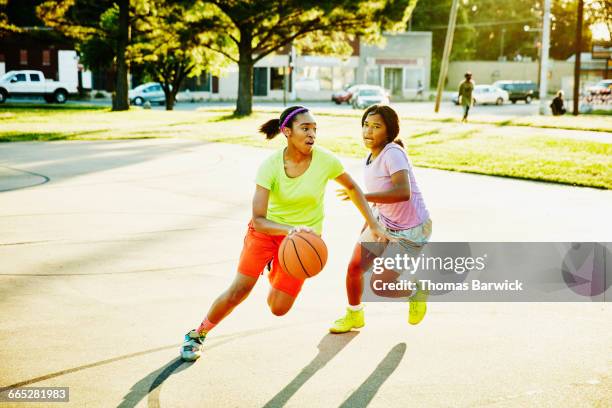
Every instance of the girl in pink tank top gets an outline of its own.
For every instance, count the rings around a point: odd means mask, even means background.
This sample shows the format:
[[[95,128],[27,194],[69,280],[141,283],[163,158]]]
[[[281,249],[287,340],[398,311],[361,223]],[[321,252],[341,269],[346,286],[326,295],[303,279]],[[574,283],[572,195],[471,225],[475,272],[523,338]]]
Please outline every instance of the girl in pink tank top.
[[[429,214],[401,140],[397,138],[399,133],[399,119],[397,113],[387,105],[372,105],[364,113],[361,120],[364,145],[371,151],[366,159],[364,173],[367,192],[364,197],[372,203],[379,220],[385,227],[389,234],[396,239],[387,249],[397,249],[410,256],[418,256],[430,238],[432,225]],[[342,333],[365,326],[364,315],[361,299],[364,289],[364,274],[377,256],[382,255],[369,253],[362,244],[368,242],[377,242],[370,233],[368,228],[364,226],[349,263],[346,278],[346,286],[349,305],[345,316],[335,321],[330,329],[331,333]],[[416,291],[408,289],[386,289],[391,285],[384,285],[395,282],[400,275],[397,271],[384,269],[381,273],[373,273],[370,286],[374,295],[385,297],[410,297],[409,323],[417,324],[425,317],[427,292],[416,286]],[[340,189],[338,195],[347,200],[347,194]]]

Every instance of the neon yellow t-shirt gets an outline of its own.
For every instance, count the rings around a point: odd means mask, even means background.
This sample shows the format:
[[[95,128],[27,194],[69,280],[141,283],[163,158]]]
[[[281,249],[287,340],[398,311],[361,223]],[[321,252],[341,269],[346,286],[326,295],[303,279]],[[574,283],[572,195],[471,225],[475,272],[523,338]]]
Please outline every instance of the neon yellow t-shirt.
[[[255,180],[256,184],[270,191],[266,218],[279,223],[293,226],[302,225],[313,228],[317,233],[321,234],[324,215],[324,194],[328,180],[334,179],[344,173],[344,167],[337,157],[325,149],[314,145],[312,160],[307,170],[300,176],[293,178],[288,177],[285,172],[283,156],[284,148],[269,156],[262,164],[258,170]]]

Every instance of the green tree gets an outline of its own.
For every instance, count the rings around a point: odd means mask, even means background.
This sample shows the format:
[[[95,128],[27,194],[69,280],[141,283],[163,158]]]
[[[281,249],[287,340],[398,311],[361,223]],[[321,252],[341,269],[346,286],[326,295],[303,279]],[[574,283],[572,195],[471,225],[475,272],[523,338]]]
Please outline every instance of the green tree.
[[[592,23],[602,23],[606,24],[609,34],[612,35],[612,0],[586,0],[585,5],[586,13]]]
[[[552,17],[551,26],[551,33],[550,54],[551,58],[558,60],[565,60],[572,56],[575,52],[575,46],[577,23],[577,12],[578,0],[553,0],[551,10]],[[589,27],[591,23],[591,17],[586,15],[582,27],[582,52],[590,51],[592,39]]]
[[[320,44],[331,37],[336,40],[342,40],[336,33],[364,36],[368,40],[373,41],[379,38],[382,31],[402,30],[417,0],[345,0],[325,1],[303,0],[237,0],[231,1],[219,0],[205,1],[201,3],[214,5],[218,12],[211,14],[208,28],[217,31],[220,35],[205,46],[219,53],[238,64],[239,70],[238,94],[235,115],[249,115],[252,111],[253,83],[253,67],[256,62],[285,46],[306,38],[307,35],[317,35]]]
[[[60,33],[53,30],[44,29],[44,24],[37,16],[35,8],[45,0],[0,0],[0,37],[7,36],[14,37],[14,41],[29,39],[43,46],[58,45],[69,46],[74,42]]]
[[[437,83],[439,74],[446,33],[452,0],[430,0],[418,2],[415,8],[412,16],[411,25],[412,30],[419,31],[432,31],[432,62],[431,71],[432,83]],[[450,59],[455,60],[471,59],[475,56],[474,37],[477,31],[476,27],[469,24],[470,15],[471,11],[462,2],[459,7],[455,32]]]
[[[44,0],[0,0],[0,36],[3,34],[24,34],[23,27],[40,27],[44,24],[36,17],[35,8]],[[36,36],[28,34],[30,36],[36,38]],[[51,34],[45,37],[53,37]],[[45,38],[44,33],[41,37]]]
[[[135,25],[135,40],[129,51],[130,58],[135,64],[139,64],[150,77],[161,83],[166,99],[166,110],[172,110],[174,106],[176,95],[184,79],[188,77],[200,75],[203,70],[216,73],[225,65],[225,58],[221,55],[208,49],[203,45],[214,43],[216,35],[208,29],[209,17],[212,12],[209,5],[197,5],[189,7],[179,2],[169,2],[161,0],[150,0],[147,4],[146,14],[142,13],[142,17]]]
[[[451,56],[451,60],[497,60],[500,56],[511,60],[518,55],[538,60],[541,37],[541,29],[543,0],[514,0],[499,8],[499,2],[495,0],[462,0],[460,4]],[[432,31],[433,35],[432,66],[432,81],[437,81],[449,14],[452,0],[430,0],[419,2],[414,11],[411,25],[413,30]],[[574,54],[577,0],[552,0],[552,14],[550,55],[553,59],[564,60]],[[585,21],[583,35],[585,51],[590,48],[590,32]],[[591,0],[611,3],[612,0]]]
[[[0,38],[10,33],[20,32],[20,28],[10,22],[9,19],[6,8],[7,8],[8,0],[0,0]]]
[[[83,48],[78,50],[86,54],[85,59],[89,64],[93,61],[103,62],[112,55],[115,78],[115,90],[112,109],[119,111],[129,109],[128,96],[128,79],[129,65],[125,55],[130,41],[130,0],[48,0],[37,7],[37,14],[46,25],[71,38],[75,39]],[[101,46],[100,50],[96,46]]]

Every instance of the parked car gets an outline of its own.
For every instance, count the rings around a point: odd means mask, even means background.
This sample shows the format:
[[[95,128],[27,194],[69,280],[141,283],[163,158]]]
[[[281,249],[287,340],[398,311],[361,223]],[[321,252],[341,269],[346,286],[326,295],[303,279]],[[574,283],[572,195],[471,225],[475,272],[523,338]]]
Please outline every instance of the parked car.
[[[538,86],[535,82],[531,81],[517,81],[501,80],[493,83],[493,85],[504,90],[508,92],[510,101],[515,104],[518,100],[522,100],[529,104],[535,98],[539,98],[539,91]]]
[[[359,85],[350,84],[347,85],[341,90],[334,92],[331,97],[331,100],[337,104],[345,103],[350,104],[353,93],[358,89]]]
[[[371,85],[360,85],[357,90],[353,94],[351,100],[352,105],[354,109],[362,109],[373,104],[389,104],[389,98],[385,89],[379,86]]]
[[[161,84],[154,82],[149,82],[138,86],[133,89],[128,91],[128,96],[130,103],[137,106],[142,106],[145,102],[156,103],[164,105],[166,101],[165,95]]]
[[[612,79],[606,79],[599,82],[595,85],[590,87],[587,89],[589,94],[591,95],[602,94],[608,94],[612,93]]]
[[[49,103],[65,103],[70,94],[77,94],[78,91],[76,87],[62,82],[45,79],[44,75],[41,71],[31,70],[20,70],[18,71],[9,71],[0,78],[0,103],[5,102],[9,97],[16,96],[41,96]]]
[[[473,92],[472,96],[475,104],[492,104],[501,105],[509,101],[509,93],[495,86],[491,85],[476,85]],[[452,99],[455,104],[459,106],[458,94],[455,94]]]

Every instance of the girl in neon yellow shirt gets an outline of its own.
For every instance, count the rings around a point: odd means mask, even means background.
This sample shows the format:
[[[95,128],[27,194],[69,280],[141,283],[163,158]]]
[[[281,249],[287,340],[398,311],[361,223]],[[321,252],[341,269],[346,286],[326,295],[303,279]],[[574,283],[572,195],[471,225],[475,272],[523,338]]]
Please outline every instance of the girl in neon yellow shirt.
[[[235,278],[228,289],[215,300],[200,326],[186,335],[181,350],[183,360],[193,361],[200,356],[203,342],[207,334],[212,329],[249,295],[266,265],[272,263],[269,278],[271,286],[267,301],[272,313],[280,317],[290,310],[303,285],[303,280],[296,279],[282,269],[277,259],[278,248],[286,235],[301,231],[321,233],[324,214],[323,201],[326,184],[332,178],[345,188],[349,197],[363,215],[375,238],[386,239],[391,238],[374,217],[360,188],[346,172],[338,159],[330,152],[315,145],[317,128],[315,119],[306,107],[294,106],[285,110],[278,119],[271,120],[260,126],[260,132],[270,139],[281,133],[287,138],[287,146],[269,156],[259,168],[256,178],[256,188],[252,205],[253,213],[246,235]]]

